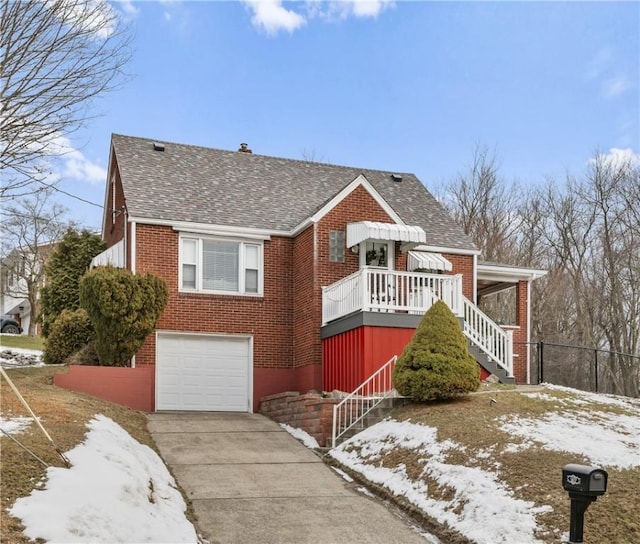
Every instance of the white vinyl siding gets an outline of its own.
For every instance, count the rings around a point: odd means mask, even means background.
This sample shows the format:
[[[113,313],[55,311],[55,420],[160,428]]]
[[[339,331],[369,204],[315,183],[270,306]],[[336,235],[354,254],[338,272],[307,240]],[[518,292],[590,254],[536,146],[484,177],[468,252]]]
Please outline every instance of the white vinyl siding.
[[[258,243],[210,238],[197,238],[183,235],[180,240],[180,258],[179,281],[180,290],[216,293],[258,295],[262,293],[263,245]]]

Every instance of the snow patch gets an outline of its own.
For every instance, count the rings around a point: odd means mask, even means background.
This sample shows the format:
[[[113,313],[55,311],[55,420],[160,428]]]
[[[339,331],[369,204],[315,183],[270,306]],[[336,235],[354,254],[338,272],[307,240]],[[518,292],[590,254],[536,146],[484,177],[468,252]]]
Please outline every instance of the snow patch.
[[[1,416],[0,417],[0,429],[8,434],[18,434],[22,432],[28,428],[32,422],[32,419],[29,417],[16,417],[7,419]]]
[[[550,506],[536,506],[534,502],[517,499],[496,474],[476,468],[447,464],[444,460],[448,451],[464,449],[459,445],[449,440],[441,441],[437,440],[437,429],[404,421],[386,420],[367,429],[328,453],[339,462],[359,472],[370,481],[383,486],[396,495],[405,497],[410,502],[441,523],[446,523],[479,544],[505,544],[515,542],[526,544],[540,543],[533,535],[537,527],[536,515],[552,510]],[[452,501],[439,500],[430,496],[427,483],[409,478],[403,465],[392,468],[383,467],[376,463],[383,453],[400,447],[414,450],[428,458],[423,474],[440,485],[450,487],[456,495]]]
[[[164,463],[152,449],[139,443],[115,422],[103,415],[97,415],[86,425],[89,429],[84,442],[65,454],[72,464],[71,469],[52,467],[47,470],[47,481],[44,490],[35,489],[28,497],[18,499],[9,511],[11,515],[21,519],[26,528],[24,534],[32,539],[41,538],[51,543],[132,542],[197,543],[198,539],[195,529],[185,516],[185,503]]]
[[[320,447],[316,439],[301,429],[292,427],[286,424],[280,424],[280,426],[295,438],[299,440],[308,448],[313,449],[317,449]]]

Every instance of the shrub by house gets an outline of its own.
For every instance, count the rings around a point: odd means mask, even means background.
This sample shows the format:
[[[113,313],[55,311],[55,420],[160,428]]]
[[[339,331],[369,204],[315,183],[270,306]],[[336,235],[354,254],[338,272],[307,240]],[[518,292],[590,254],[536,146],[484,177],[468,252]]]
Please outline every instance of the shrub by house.
[[[80,304],[87,312],[96,331],[95,348],[100,360],[100,364],[106,366],[128,366],[131,359],[140,348],[148,335],[152,333],[159,318],[168,302],[168,292],[165,282],[153,274],[135,275],[128,270],[108,266],[95,268],[84,275],[80,282]]]
[[[444,302],[438,301],[427,311],[415,332],[413,339],[405,348],[398,360],[393,373],[394,386],[399,393],[418,401],[425,401],[451,398],[477,390],[480,384],[480,379],[478,365],[467,349],[467,343],[456,318]]]

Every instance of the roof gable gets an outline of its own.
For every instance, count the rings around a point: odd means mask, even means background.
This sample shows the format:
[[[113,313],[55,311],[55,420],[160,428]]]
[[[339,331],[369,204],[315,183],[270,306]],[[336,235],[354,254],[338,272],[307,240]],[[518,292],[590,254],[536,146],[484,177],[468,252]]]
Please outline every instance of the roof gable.
[[[223,225],[293,233],[298,228],[322,216],[358,186],[363,185],[396,222],[421,226],[427,234],[427,243],[457,249],[476,249],[473,243],[413,174],[362,169],[171,143],[164,143],[164,151],[154,150],[154,140],[113,134],[112,139],[113,156],[116,160],[130,217],[160,221]]]

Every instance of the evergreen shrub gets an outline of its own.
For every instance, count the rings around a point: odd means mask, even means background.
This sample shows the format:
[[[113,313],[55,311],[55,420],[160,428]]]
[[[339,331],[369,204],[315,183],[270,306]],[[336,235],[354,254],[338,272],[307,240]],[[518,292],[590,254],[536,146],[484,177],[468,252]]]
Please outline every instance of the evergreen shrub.
[[[43,352],[43,361],[47,364],[62,364],[66,363],[68,358],[93,340],[95,333],[87,312],[83,309],[78,309],[74,311],[63,310],[57,317],[50,328],[49,335],[45,340]]]
[[[437,301],[425,314],[418,327],[411,342],[405,347],[394,368],[393,377],[394,386],[399,393],[420,402],[439,399],[450,399],[477,390],[480,385],[480,374],[478,364],[468,351],[466,339],[455,316],[443,301]]]
[[[152,274],[133,274],[128,270],[108,266],[95,268],[85,273],[80,282],[80,304],[87,311],[96,332],[94,345],[102,366],[129,366],[131,359],[141,347],[146,337],[154,331],[157,321],[167,305],[168,299],[168,291],[163,280]]]

